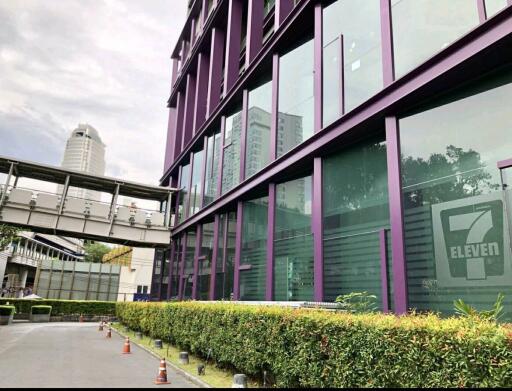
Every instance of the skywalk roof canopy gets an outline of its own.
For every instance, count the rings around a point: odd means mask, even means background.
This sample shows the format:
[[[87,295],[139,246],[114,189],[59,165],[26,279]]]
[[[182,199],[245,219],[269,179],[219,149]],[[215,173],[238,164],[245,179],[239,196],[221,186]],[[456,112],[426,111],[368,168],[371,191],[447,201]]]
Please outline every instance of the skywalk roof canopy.
[[[77,171],[54,166],[41,164],[28,161],[18,160],[0,155],[0,173],[9,174],[12,165],[14,176],[32,179],[64,185],[68,176],[69,178],[69,186],[114,194],[118,185],[120,185],[119,194],[125,196],[129,197],[159,201],[163,201],[168,199],[170,193],[176,192],[177,189],[142,184],[117,178],[89,174]]]

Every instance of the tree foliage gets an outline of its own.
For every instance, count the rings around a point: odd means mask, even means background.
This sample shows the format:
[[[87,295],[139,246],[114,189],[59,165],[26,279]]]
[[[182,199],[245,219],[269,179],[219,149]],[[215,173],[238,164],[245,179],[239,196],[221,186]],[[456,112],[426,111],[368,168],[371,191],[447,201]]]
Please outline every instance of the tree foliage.
[[[111,251],[109,247],[102,243],[89,243],[84,245],[85,253],[85,261],[92,263],[101,263],[104,255]]]
[[[20,229],[16,227],[0,224],[0,251],[3,251],[10,243],[16,239],[18,234],[20,231]]]

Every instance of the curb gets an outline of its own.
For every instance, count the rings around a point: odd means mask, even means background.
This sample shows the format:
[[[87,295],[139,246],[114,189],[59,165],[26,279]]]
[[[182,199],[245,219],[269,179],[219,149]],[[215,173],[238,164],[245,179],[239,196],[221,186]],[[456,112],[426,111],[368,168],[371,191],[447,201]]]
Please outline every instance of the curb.
[[[202,388],[213,388],[212,386],[194,376],[175,365],[171,362],[166,360],[166,364],[181,375],[193,383],[197,385]],[[130,338],[130,342],[159,360],[163,359],[161,356],[142,345],[131,339]],[[114,328],[113,327],[112,331],[124,338],[128,337],[122,333]]]

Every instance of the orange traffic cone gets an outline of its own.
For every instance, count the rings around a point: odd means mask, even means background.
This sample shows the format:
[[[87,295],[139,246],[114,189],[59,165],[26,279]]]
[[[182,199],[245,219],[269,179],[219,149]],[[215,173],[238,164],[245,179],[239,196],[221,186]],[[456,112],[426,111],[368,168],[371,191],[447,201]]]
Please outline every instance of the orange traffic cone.
[[[130,341],[128,337],[125,340],[125,341],[122,354],[131,354],[130,347]]]
[[[160,362],[159,373],[156,379],[155,384],[157,385],[161,385],[170,384],[167,379],[166,362],[164,358],[162,358]]]
[[[107,332],[106,338],[110,338],[112,337],[111,328],[109,325]]]
[[[103,320],[102,322],[100,322],[98,331],[103,331],[103,326],[104,328],[103,324]]]

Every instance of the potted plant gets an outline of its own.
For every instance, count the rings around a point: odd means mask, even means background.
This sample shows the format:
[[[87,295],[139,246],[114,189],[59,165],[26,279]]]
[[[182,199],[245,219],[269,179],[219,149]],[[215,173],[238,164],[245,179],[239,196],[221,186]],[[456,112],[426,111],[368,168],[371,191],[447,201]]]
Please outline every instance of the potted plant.
[[[16,311],[15,312],[15,307],[10,305],[0,305],[0,325],[8,325],[12,323],[13,317]]]
[[[49,322],[52,309],[52,306],[40,305],[36,305],[38,306],[31,306],[30,321],[33,322]]]

